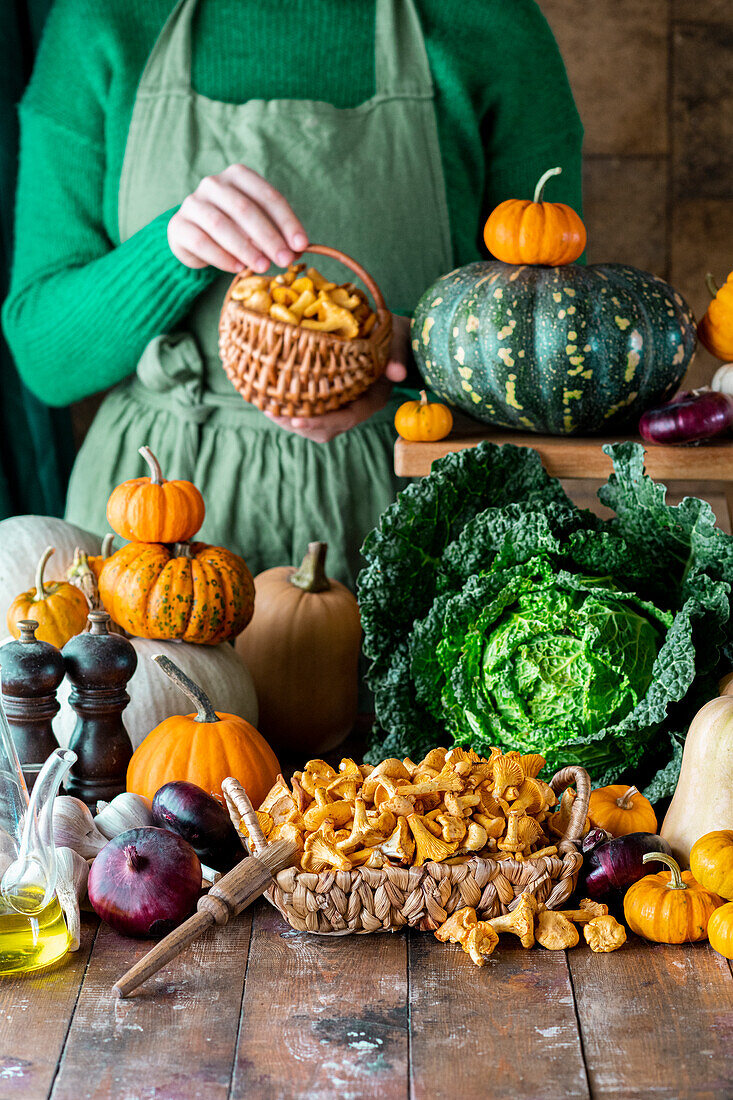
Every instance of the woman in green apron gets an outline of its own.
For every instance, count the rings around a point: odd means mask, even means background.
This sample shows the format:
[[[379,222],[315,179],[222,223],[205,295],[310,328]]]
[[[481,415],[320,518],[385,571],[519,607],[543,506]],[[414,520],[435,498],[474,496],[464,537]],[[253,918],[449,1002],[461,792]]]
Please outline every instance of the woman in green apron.
[[[137,448],[146,442],[158,456],[168,477],[191,478],[204,493],[208,511],[200,537],[242,553],[253,571],[298,560],[309,540],[329,541],[331,573],[352,585],[359,567],[359,545],[401,485],[392,472],[393,419],[407,360],[406,321],[423,290],[443,272],[479,257],[477,242],[485,210],[512,194],[527,195],[546,166],[560,163],[565,170],[554,196],[579,206],[580,126],[552,35],[532,0],[274,0],[110,0],[100,7],[87,0],[57,0],[23,109],[24,145],[19,186],[16,270],[3,321],[26,383],[50,403],[62,404],[119,382],[105,399],[80,450],[69,488],[66,518],[88,529],[104,532],[106,497],[117,482],[144,472]],[[248,265],[259,271],[291,261],[310,242],[332,244],[360,261],[376,278],[398,322],[389,375],[351,406],[321,418],[274,421],[243,401],[223,372],[217,352],[217,319],[230,274]],[[226,77],[249,94],[223,92]],[[315,260],[328,277],[349,277]]]

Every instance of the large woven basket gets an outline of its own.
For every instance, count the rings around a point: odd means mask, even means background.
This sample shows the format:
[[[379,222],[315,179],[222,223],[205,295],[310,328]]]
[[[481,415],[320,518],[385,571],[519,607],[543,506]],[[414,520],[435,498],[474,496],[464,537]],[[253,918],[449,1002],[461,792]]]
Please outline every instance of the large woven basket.
[[[350,340],[276,320],[248,308],[232,297],[232,292],[241,277],[253,273],[245,270],[234,278],[225,297],[219,324],[219,350],[224,370],[243,398],[260,409],[277,416],[312,416],[335,410],[359,396],[383,374],[388,358],[392,334],[392,320],[379,287],[361,265],[339,250],[323,245],[311,245],[307,251],[339,260],[361,279],[374,300],[378,320],[368,337]]]
[[[293,867],[280,871],[265,895],[295,930],[327,935],[395,931],[406,925],[424,930],[434,930],[454,912],[465,906],[473,906],[481,919],[489,919],[512,910],[522,893],[529,891],[549,909],[560,907],[574,890],[582,860],[579,847],[588,808],[591,784],[587,771],[575,766],[559,770],[550,783],[557,794],[574,784],[576,792],[567,831],[557,845],[559,854],[521,860],[473,857],[463,865],[429,862],[420,867],[356,868],[347,872],[327,870],[316,875]],[[230,778],[221,785],[234,823],[244,819],[255,854],[267,845],[258,822],[241,784]]]

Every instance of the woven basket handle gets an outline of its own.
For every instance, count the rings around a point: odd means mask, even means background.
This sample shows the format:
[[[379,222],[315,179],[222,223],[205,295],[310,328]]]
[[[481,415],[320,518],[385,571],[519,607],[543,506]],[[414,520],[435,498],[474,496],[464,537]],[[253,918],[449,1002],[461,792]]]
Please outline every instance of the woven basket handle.
[[[314,244],[305,249],[305,253],[315,253],[332,258],[340,262],[360,278],[367,288],[373,299],[378,313],[386,312],[387,307],[380,288],[367,271],[357,262],[346,254],[335,248],[325,245]]]
[[[549,784],[558,795],[571,785],[575,787],[577,796],[572,806],[568,826],[562,842],[579,843],[582,838],[584,826],[588,811],[591,788],[590,776],[586,770],[578,766],[569,766],[558,771]]]
[[[237,830],[242,819],[247,827],[251,846],[257,854],[267,847],[267,843],[252,805],[241,783],[233,777],[228,777],[222,783],[222,789],[232,823]]]

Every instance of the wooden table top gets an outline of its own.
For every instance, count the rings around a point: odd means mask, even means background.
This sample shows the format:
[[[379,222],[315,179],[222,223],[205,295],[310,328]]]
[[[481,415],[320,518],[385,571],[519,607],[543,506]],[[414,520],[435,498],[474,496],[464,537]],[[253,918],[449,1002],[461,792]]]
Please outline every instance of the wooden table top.
[[[297,933],[262,899],[226,929],[212,931],[126,1001],[111,998],[110,986],[150,945],[122,937],[85,915],[80,950],[51,971],[0,981],[0,1099],[5,1100],[107,1100],[266,1100],[292,1097],[390,1100],[540,1098],[544,1100],[653,1097],[657,1100],[729,1100],[733,1095],[733,976],[729,963],[706,944],[681,947],[646,944],[634,937],[618,952],[598,956],[582,945],[567,953],[514,947],[506,935],[485,967],[477,969],[457,946],[439,944],[430,933],[418,932],[329,938]]]

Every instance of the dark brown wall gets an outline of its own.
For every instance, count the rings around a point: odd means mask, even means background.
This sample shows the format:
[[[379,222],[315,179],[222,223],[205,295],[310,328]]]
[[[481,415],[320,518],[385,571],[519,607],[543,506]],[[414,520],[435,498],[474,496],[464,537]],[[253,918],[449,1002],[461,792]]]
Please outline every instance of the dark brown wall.
[[[538,0],[560,44],[585,129],[585,218],[589,235],[588,262],[623,261],[663,276],[683,293],[699,318],[709,301],[703,278],[711,270],[721,282],[733,267],[733,0]],[[699,350],[690,370],[689,382],[707,383],[717,360]]]

